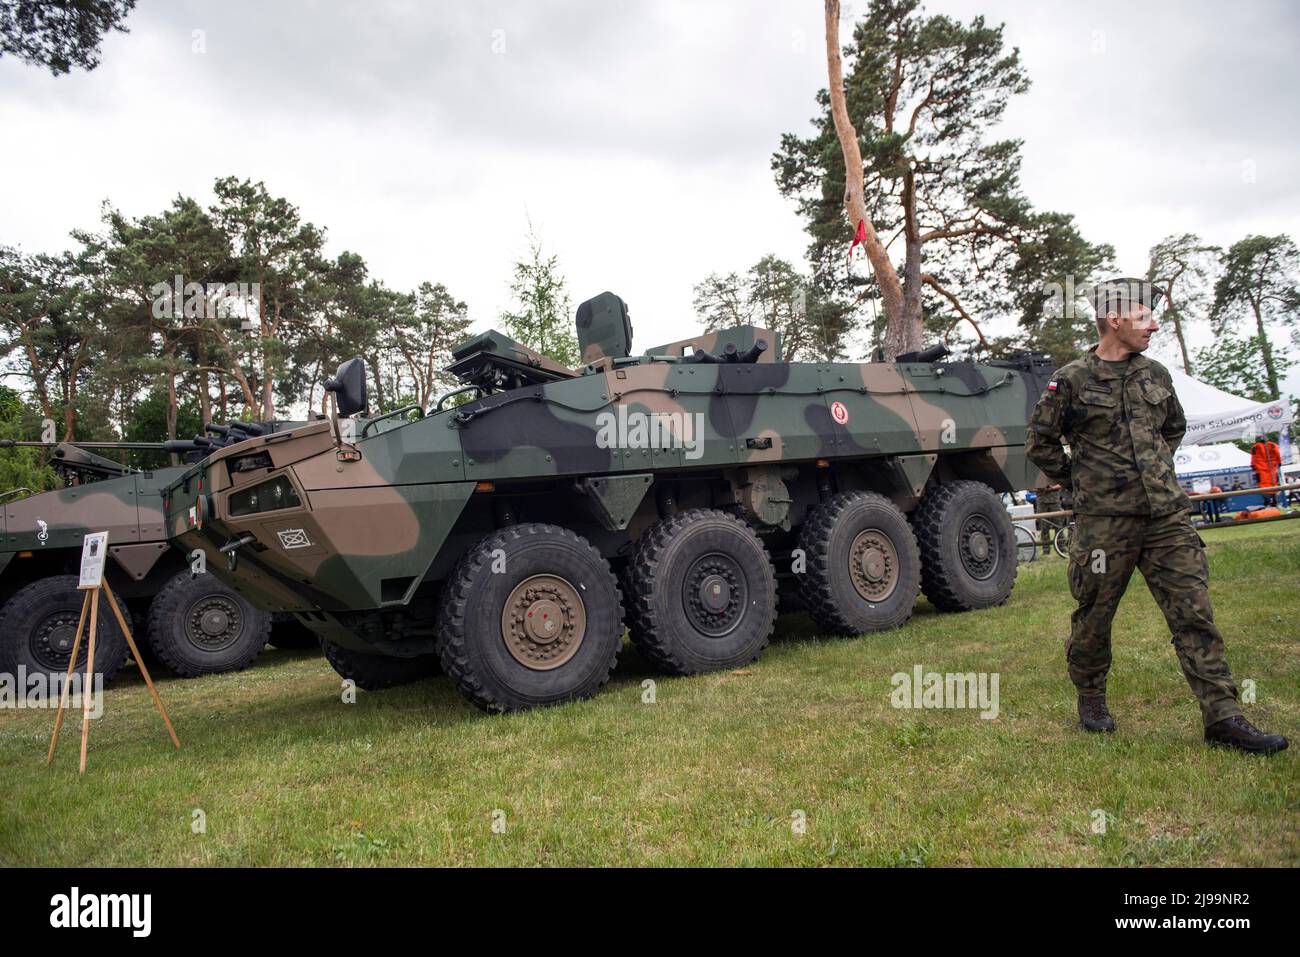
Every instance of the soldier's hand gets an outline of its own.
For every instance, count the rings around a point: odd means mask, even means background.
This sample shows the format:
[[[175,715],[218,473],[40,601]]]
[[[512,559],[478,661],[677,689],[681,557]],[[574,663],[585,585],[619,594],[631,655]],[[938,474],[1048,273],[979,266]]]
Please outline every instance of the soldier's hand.
[[[1062,485],[1059,483],[1054,484],[1036,489],[1035,491],[1042,493],[1049,493],[1062,490]]]

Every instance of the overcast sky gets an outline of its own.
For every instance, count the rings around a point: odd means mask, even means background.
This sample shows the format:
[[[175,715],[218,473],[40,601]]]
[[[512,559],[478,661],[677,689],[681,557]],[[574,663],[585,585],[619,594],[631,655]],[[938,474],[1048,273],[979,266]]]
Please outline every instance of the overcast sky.
[[[807,134],[816,91],[827,84],[819,0],[444,0],[436,2],[140,0],[124,34],[108,38],[98,70],[57,77],[8,57],[0,60],[0,241],[34,251],[66,249],[71,228],[94,228],[106,197],[131,216],[158,212],[179,192],[210,202],[213,179],[230,174],[262,181],[328,231],[328,251],[355,250],[388,285],[405,290],[426,279],[443,282],[468,304],[477,328],[488,327],[508,304],[507,281],[530,215],[548,250],[559,255],[574,303],[609,288],[629,301],[639,347],[693,334],[692,286],[712,271],[742,270],[769,251],[798,262],[807,242],[792,205],[778,195],[768,163],[783,131]],[[1008,42],[1019,47],[1033,87],[1009,109],[1001,132],[1024,139],[1023,188],[1036,207],[1074,213],[1088,239],[1114,243],[1124,273],[1142,274],[1149,246],[1168,234],[1191,230],[1220,245],[1253,233],[1300,233],[1299,3],[1275,2],[933,0],[927,10],[1005,23]],[[844,4],[855,20],[867,4]]]

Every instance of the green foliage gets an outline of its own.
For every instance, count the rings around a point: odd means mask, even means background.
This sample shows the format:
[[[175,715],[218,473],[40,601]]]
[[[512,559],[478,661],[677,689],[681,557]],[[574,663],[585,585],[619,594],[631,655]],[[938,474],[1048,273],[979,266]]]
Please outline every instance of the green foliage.
[[[122,22],[135,4],[135,0],[0,0],[0,55],[15,55],[28,64],[47,67],[54,76],[69,73],[73,66],[91,71],[99,64],[101,40],[111,30],[128,32]]]
[[[1193,367],[1186,340],[1187,328],[1209,315],[1208,295],[1221,249],[1206,244],[1194,233],[1168,236],[1151,249],[1146,279],[1164,293],[1164,307],[1160,316],[1160,324],[1171,327],[1177,344],[1184,371],[1193,375]]]
[[[568,293],[555,255],[543,255],[542,243],[530,223],[527,257],[515,263],[510,286],[516,308],[502,314],[501,319],[508,336],[570,368],[581,364]]]
[[[22,488],[30,489],[34,493],[58,487],[59,483],[55,472],[44,464],[42,450],[31,448],[0,449],[0,494]],[[27,428],[24,420],[28,415],[28,411],[20,395],[10,387],[0,385],[0,439],[29,440],[35,438]],[[0,501],[9,502],[26,496],[21,494],[6,497]]]
[[[78,420],[84,416],[101,425],[109,420],[105,395],[86,387],[92,382],[97,359],[125,340],[116,336],[111,323],[113,302],[102,281],[102,269],[92,249],[53,255],[26,255],[11,247],[0,247],[0,356],[17,363],[32,385],[33,401],[42,415],[59,423],[59,438],[67,440],[78,438]]]
[[[1060,213],[1044,213],[1031,216],[1031,230],[1017,249],[1015,261],[1008,271],[1007,278],[1024,336],[1018,345],[1051,355],[1059,367],[1076,358],[1098,339],[1094,312],[1085,295],[1090,285],[1115,269],[1113,247],[1089,243],[1079,233],[1071,216]]]
[[[390,325],[388,341],[396,359],[393,363],[403,387],[410,390],[407,399],[427,408],[439,394],[458,383],[442,371],[451,361],[451,348],[468,337],[470,324],[466,303],[455,298],[442,283],[423,282],[416,291],[402,300],[402,307]]]
[[[1218,339],[1214,345],[1196,350],[1194,358],[1199,379],[1222,390],[1260,402],[1276,398],[1279,393],[1270,389],[1265,368],[1263,343],[1258,336],[1246,338],[1227,335]],[[1277,374],[1284,376],[1294,363],[1286,356],[1278,353],[1273,359]]]
[[[257,284],[256,311],[250,318],[256,323],[256,342],[248,342],[243,361],[250,369],[250,386],[261,402],[257,411],[263,419],[276,416],[275,386],[287,367],[301,368],[315,341],[310,324],[318,305],[320,275],[329,267],[322,258],[324,231],[301,219],[297,208],[283,198],[271,196],[263,184],[226,176],[215,183],[217,202],[212,211],[214,220],[230,242],[234,263],[241,281]]]
[[[694,307],[707,332],[742,325],[755,325],[773,330],[781,339],[783,355],[786,361],[829,359],[844,356],[843,340],[849,330],[848,311],[831,296],[826,296],[813,280],[800,274],[792,264],[768,254],[743,274],[711,274],[694,288]]]
[[[1279,383],[1285,371],[1284,358],[1278,355],[1274,337],[1289,332],[1292,343],[1296,343],[1300,330],[1300,251],[1287,235],[1270,236],[1252,235],[1232,245],[1223,256],[1221,262],[1222,272],[1216,284],[1211,318],[1214,331],[1219,336],[1232,335],[1244,328],[1251,331],[1259,349],[1267,388],[1271,397],[1279,395]]]
[[[13,422],[19,420],[24,412],[24,404],[18,392],[8,386],[0,385],[0,421],[7,422]]]
[[[132,417],[122,435],[125,442],[157,442],[165,440],[168,436],[169,397],[165,388],[156,386],[134,407]],[[184,439],[203,433],[204,424],[196,404],[192,398],[177,406],[175,427],[176,437]],[[159,468],[170,464],[170,456],[162,452],[138,451],[133,456],[130,463],[140,468]]]
[[[331,261],[322,256],[323,230],[303,220],[289,201],[270,195],[263,184],[227,177],[215,182],[217,202],[209,209],[190,197],[177,196],[163,212],[131,219],[105,203],[100,232],[74,232],[79,249],[59,255],[30,255],[0,245],[0,358],[5,370],[30,383],[35,417],[55,420],[59,438],[110,439],[135,431],[150,440],[193,435],[205,418],[254,420],[286,415],[293,407],[323,408],[323,384],[342,361],[360,354],[367,363],[373,412],[429,400],[448,383],[442,372],[451,346],[468,332],[468,308],[443,285],[427,281],[412,293],[395,292],[369,276],[364,258],[347,250]]]
[[[1002,26],[989,26],[981,16],[965,25],[943,15],[926,16],[916,0],[873,0],[846,50],[845,97],[850,117],[859,134],[867,202],[875,227],[901,265],[899,270],[912,320],[935,334],[1010,311],[1018,314],[1028,337],[1040,339],[1062,356],[1076,351],[1083,337],[1073,318],[1043,312],[1050,283],[1084,285],[1114,256],[1110,247],[1086,243],[1067,214],[1034,212],[1019,183],[1021,142],[989,138],[1012,97],[1029,89],[1017,48],[1006,49]],[[843,213],[846,173],[829,106],[829,94],[822,90],[811,138],[785,134],[771,164],[782,195],[795,199],[811,239],[808,254],[817,286],[854,305],[878,295],[874,277],[861,275],[844,257],[851,233]]]
[[[128,430],[135,393],[141,386],[165,393],[169,384],[183,402],[187,393],[196,407],[207,390],[208,370],[232,365],[221,324],[207,317],[220,311],[208,292],[234,275],[229,243],[208,212],[192,199],[178,195],[163,213],[130,220],[108,205],[103,212],[104,234],[74,233],[100,268],[99,279],[109,300],[109,322],[117,334],[95,366],[110,383],[131,383],[131,394],[120,401],[120,419]],[[165,402],[161,427],[149,441],[191,435],[176,422],[177,410]]]

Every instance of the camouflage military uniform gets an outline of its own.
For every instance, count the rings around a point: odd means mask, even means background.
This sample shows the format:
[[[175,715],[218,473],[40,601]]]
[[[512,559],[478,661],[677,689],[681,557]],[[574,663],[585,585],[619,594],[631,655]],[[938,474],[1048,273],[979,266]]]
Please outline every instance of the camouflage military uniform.
[[[1080,693],[1103,692],[1111,660],[1111,623],[1135,567],[1140,569],[1170,628],[1184,675],[1199,701],[1206,726],[1241,713],[1222,638],[1215,625],[1208,593],[1208,567],[1201,539],[1189,521],[1190,502],[1176,481],[1172,456],[1186,429],[1186,420],[1168,372],[1158,363],[1134,353],[1120,372],[1093,353],[1060,369],[1032,413],[1026,454],[1051,479],[1072,489],[1077,526],[1070,547],[1069,581],[1077,603],[1066,648],[1070,676]],[[1062,438],[1071,446],[1067,456]]]

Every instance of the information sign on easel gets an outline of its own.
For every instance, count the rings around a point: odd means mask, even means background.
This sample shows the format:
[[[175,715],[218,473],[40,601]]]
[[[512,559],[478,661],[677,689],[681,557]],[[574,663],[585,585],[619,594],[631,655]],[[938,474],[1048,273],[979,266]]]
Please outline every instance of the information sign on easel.
[[[180,748],[179,741],[120,608],[104,576],[109,533],[105,531],[84,536],[78,588],[84,592],[83,603],[75,635],[67,672],[61,691],[54,729],[47,756],[47,764],[52,763],[67,703],[84,629],[88,635],[85,680],[82,688],[83,718],[80,753],[80,774],[86,770],[88,738],[100,593],[104,595],[125,637],[132,656],[138,666],[175,747]]]

